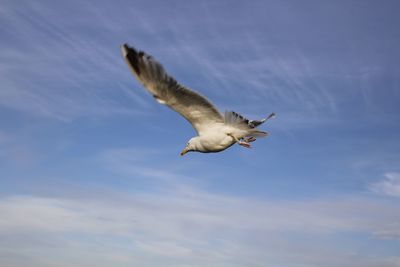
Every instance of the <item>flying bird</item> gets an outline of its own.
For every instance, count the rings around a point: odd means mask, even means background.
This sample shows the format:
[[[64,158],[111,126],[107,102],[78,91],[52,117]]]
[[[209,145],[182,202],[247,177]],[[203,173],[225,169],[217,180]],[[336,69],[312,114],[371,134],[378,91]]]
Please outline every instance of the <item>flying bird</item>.
[[[180,154],[182,156],[188,152],[194,151],[206,153],[223,151],[236,143],[247,148],[251,147],[250,143],[255,141],[257,137],[264,137],[269,134],[256,128],[270,118],[274,117],[275,113],[271,113],[268,117],[261,120],[250,120],[233,111],[225,111],[224,117],[210,101],[200,94],[180,84],[164,70],[163,66],[151,56],[142,51],[137,50],[127,44],[122,44],[121,51],[124,59],[135,76],[159,103],[163,104],[168,106],[180,114],[191,123],[198,135],[190,139],[185,147]]]

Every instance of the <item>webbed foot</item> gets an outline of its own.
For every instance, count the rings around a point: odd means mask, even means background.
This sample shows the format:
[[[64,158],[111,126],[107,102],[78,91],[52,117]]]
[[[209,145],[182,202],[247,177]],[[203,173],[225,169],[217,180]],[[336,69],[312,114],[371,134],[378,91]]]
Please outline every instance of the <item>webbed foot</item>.
[[[227,135],[233,138],[233,140],[239,144],[240,145],[247,148],[251,148],[251,146],[247,141],[247,140],[242,141],[240,140],[232,134],[228,133]],[[252,139],[250,138],[252,137],[248,138],[248,139]],[[252,142],[251,140],[250,142]]]
[[[251,147],[250,143],[243,141],[239,141],[238,144],[242,146],[247,148],[251,148]]]

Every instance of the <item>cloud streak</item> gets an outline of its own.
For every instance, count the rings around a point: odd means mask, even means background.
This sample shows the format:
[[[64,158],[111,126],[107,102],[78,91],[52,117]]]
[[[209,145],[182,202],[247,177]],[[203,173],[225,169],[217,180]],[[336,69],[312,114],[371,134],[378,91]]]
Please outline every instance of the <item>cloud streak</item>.
[[[363,233],[375,238],[399,238],[400,228],[395,222],[400,220],[398,206],[386,202],[354,197],[345,198],[341,200],[331,199],[323,199],[295,202],[271,200],[258,200],[210,194],[191,187],[182,188],[158,194],[146,193],[133,195],[110,194],[106,200],[98,198],[83,199],[57,198],[18,195],[2,197],[0,207],[0,235],[5,236],[24,233],[25,237],[19,242],[25,242],[34,236],[40,235],[43,242],[57,238],[62,240],[59,245],[71,252],[79,249],[73,241],[75,236],[88,237],[94,242],[100,238],[106,238],[112,243],[101,245],[106,247],[122,246],[124,252],[121,256],[125,257],[132,263],[143,255],[155,266],[175,266],[179,264],[191,266],[240,266],[246,263],[256,266],[261,262],[272,261],[289,266],[295,266],[300,263],[311,266],[337,266],[354,260],[354,266],[375,266],[367,259],[353,259],[338,247],[333,248],[333,254],[344,258],[335,263],[330,262],[330,256],[317,256],[330,246],[316,249],[315,243],[343,233],[342,240],[348,233]],[[91,242],[88,254],[82,258],[83,262],[97,250],[99,245]],[[298,242],[293,236],[313,236],[314,241]],[[295,251],[301,247],[301,251],[292,253],[290,257],[281,257],[283,252]],[[37,257],[30,254],[27,246],[20,254],[29,257]],[[116,260],[117,266],[124,263],[120,260]],[[394,264],[385,264],[384,266],[397,266]],[[25,246],[14,240],[18,246]],[[40,246],[35,249],[49,249]],[[6,247],[2,246],[0,250],[4,251]],[[37,263],[38,257],[32,261]]]
[[[10,38],[15,40],[13,44],[3,43],[0,55],[1,60],[0,69],[2,77],[2,88],[0,92],[0,104],[6,107],[36,115],[67,121],[83,116],[103,116],[113,114],[134,114],[139,111],[133,107],[146,108],[146,102],[142,100],[143,91],[126,90],[135,86],[131,84],[124,83],[120,75],[123,64],[116,43],[113,50],[108,49],[109,44],[101,43],[81,32],[76,32],[71,28],[78,27],[84,22],[78,20],[75,24],[53,17],[53,10],[49,10],[40,4],[28,3],[22,8],[16,6],[3,10],[2,24],[9,26],[1,28]]]
[[[380,181],[373,183],[369,186],[370,190],[376,193],[388,196],[396,197],[400,197],[400,173],[386,173],[384,179]]]
[[[300,38],[295,42],[281,40],[286,34],[267,28],[262,28],[269,23],[262,18],[235,20],[233,14],[241,15],[240,9],[235,4],[230,13],[223,16],[203,16],[197,11],[183,6],[187,19],[176,16],[175,20],[168,19],[177,11],[168,7],[154,15],[154,9],[143,3],[132,8],[128,5],[122,10],[104,2],[102,7],[77,8],[74,4],[55,5],[26,2],[25,5],[8,5],[2,9],[2,32],[14,41],[2,44],[0,55],[0,72],[3,77],[0,104],[6,107],[28,113],[68,121],[81,117],[95,116],[106,116],[112,114],[143,114],[150,106],[151,100],[130,75],[119,54],[118,47],[122,42],[130,42],[156,56],[178,80],[202,92],[224,109],[235,109],[251,116],[263,116],[273,110],[282,115],[283,127],[307,127],[311,125],[335,121],[335,115],[344,113],[348,107],[337,108],[350,97],[364,99],[367,104],[375,103],[374,87],[365,93],[365,69],[382,69],[380,65],[376,66],[369,63],[361,67],[354,57],[347,58],[349,64],[342,66],[343,50],[330,46],[331,63],[327,61],[327,55],[319,52],[314,55],[307,38]],[[284,29],[288,28],[288,22],[282,21],[278,14],[289,12],[293,17],[303,18],[304,14],[292,11],[288,4],[277,5],[275,12],[268,11],[269,19]],[[301,21],[295,28],[308,36],[308,20]],[[252,30],[231,34],[223,34],[237,28],[251,26]],[[368,74],[368,86],[373,85],[381,76]],[[214,12],[213,8],[200,3],[198,8],[204,12]],[[62,20],[66,13],[75,13],[77,20]],[[196,34],[192,30],[204,24],[202,30]],[[322,40],[317,49],[321,49],[327,40]],[[257,8],[257,3],[244,8]],[[205,43],[204,39],[214,39]]]

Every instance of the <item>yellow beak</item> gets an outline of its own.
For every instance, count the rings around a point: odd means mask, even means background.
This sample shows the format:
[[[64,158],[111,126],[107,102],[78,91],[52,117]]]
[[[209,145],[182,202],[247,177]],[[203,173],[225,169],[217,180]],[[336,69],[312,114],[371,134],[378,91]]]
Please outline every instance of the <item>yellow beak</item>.
[[[189,150],[188,150],[186,146],[181,152],[180,155],[182,156],[186,154]]]

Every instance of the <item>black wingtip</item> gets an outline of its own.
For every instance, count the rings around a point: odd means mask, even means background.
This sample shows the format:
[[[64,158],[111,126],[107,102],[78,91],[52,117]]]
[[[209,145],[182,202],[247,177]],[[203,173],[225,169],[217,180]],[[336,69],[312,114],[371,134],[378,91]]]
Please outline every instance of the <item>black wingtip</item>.
[[[276,113],[274,112],[273,112],[264,120],[272,119],[270,118],[275,118],[276,117]]]
[[[127,57],[128,55],[128,54],[132,53],[136,55],[137,53],[136,49],[132,47],[131,47],[126,43],[125,43],[120,47],[121,49],[121,51],[124,57]]]
[[[141,75],[140,74],[139,64],[138,57],[142,56],[137,52],[135,48],[131,47],[126,43],[125,42],[122,46],[121,44],[121,52],[123,56],[127,61],[128,63],[133,69],[136,73],[137,75]]]

